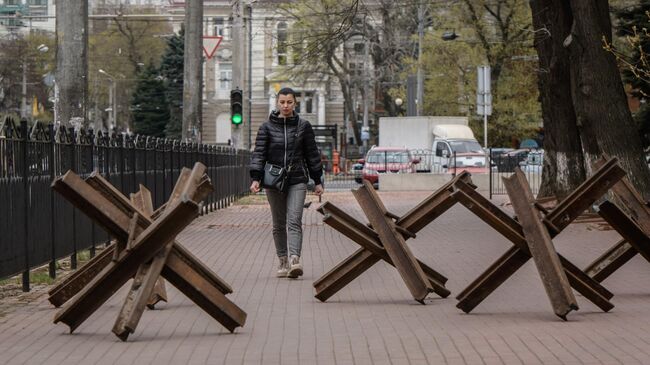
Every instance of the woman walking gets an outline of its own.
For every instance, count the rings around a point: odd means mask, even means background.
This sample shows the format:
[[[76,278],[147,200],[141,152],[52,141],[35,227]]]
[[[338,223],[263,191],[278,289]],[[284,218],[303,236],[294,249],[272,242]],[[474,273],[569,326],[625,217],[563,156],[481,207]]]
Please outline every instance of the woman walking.
[[[273,237],[279,262],[277,276],[295,278],[303,274],[303,267],[300,259],[302,247],[302,214],[306,193],[309,176],[315,182],[315,194],[320,196],[324,190],[321,179],[322,173],[321,157],[316,144],[313,130],[309,122],[300,118],[294,111],[296,104],[295,92],[290,88],[282,88],[278,94],[278,110],[272,112],[268,120],[261,125],[256,138],[254,150],[251,158],[250,173],[252,180],[250,191],[256,193],[260,191],[267,163],[283,167],[287,175],[286,185],[282,191],[272,188],[266,187],[266,195],[271,208],[273,227]]]

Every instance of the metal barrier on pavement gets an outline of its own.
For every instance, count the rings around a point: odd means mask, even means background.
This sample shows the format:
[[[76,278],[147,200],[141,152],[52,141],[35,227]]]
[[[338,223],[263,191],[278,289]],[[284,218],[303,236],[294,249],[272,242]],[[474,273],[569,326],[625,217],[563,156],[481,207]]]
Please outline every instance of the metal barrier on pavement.
[[[184,143],[175,140],[133,135],[94,133],[90,130],[58,129],[40,124],[30,132],[26,122],[17,125],[12,118],[5,117],[0,135],[0,223],[0,248],[0,279],[23,272],[23,290],[29,290],[29,269],[50,263],[49,276],[55,277],[57,260],[70,255],[72,269],[76,268],[77,252],[89,248],[92,256],[96,245],[106,243],[109,236],[50,189],[50,184],[59,176],[70,169],[85,178],[96,170],[124,194],[138,190],[139,183],[151,189],[154,208],[164,203],[183,167],[190,167],[197,161],[206,165],[208,175],[215,185],[215,191],[206,198],[202,207],[203,212],[212,211],[226,206],[239,197],[248,193],[250,182],[248,170],[250,152],[220,146]]]

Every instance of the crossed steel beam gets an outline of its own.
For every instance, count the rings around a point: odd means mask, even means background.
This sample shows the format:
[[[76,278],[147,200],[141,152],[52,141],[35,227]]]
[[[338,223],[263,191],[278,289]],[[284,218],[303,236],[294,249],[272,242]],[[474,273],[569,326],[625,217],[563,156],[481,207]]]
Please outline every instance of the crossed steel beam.
[[[513,246],[457,296],[459,302],[456,306],[466,313],[470,312],[530,259],[536,257],[538,270],[547,272],[541,275],[553,275],[551,292],[546,288],[557,315],[564,319],[569,310],[577,308],[575,300],[565,287],[565,278],[569,285],[604,311],[608,311],[614,307],[609,300],[614,296],[608,290],[553,249],[550,240],[557,235],[604,194],[626,174],[615,157],[602,163],[597,171],[551,211],[547,211],[540,205],[532,201],[524,186],[525,177],[519,173],[505,184],[510,187],[509,194],[514,205],[514,200],[519,201],[519,208],[515,207],[520,221],[514,219],[502,211],[488,200],[460,181],[454,184],[455,191],[453,195],[457,200],[485,222],[512,242]],[[528,202],[534,210],[527,212],[526,224],[531,225],[527,234],[524,229],[521,214],[526,212]],[[560,306],[560,300],[552,299],[556,295],[562,298]],[[543,263],[537,262],[540,257]],[[539,251],[540,241],[542,247]]]
[[[116,244],[112,243],[97,255],[89,260],[87,263],[69,275],[61,282],[49,290],[48,295],[48,299],[55,307],[59,307],[73,296],[84,287],[105,267],[109,264],[115,254]],[[131,202],[136,208],[149,216],[155,214],[159,215],[163,208],[157,213],[153,211],[153,206],[150,191],[140,184],[140,191],[131,195]],[[150,309],[154,309],[156,304],[160,301],[167,301],[166,287],[164,283],[164,279],[160,278],[155,285],[152,295],[149,299],[147,306]],[[94,173],[86,181],[88,182],[95,178]],[[181,185],[177,184],[175,190]]]
[[[599,205],[599,214],[624,238],[589,265],[584,271],[600,283],[639,253],[650,263],[650,209],[644,199],[632,185],[627,178],[623,178],[611,188],[616,202],[606,201]],[[618,208],[620,204],[624,209]]]
[[[369,225],[365,225],[327,201],[317,210],[324,215],[324,222],[362,247],[314,282],[316,293],[315,297],[322,301],[325,301],[382,259],[396,268],[416,301],[423,303],[424,298],[432,291],[442,297],[448,297],[450,292],[445,286],[447,278],[414,257],[406,244],[405,240],[416,236],[417,232],[445,212],[457,202],[452,196],[454,182],[461,181],[471,184],[470,175],[464,171],[439,189],[422,202],[401,217],[391,213],[387,210],[370,184],[365,181],[363,186],[353,191],[355,197],[369,221]]]
[[[66,323],[72,332],[130,279],[135,278],[112,331],[124,341],[133,333],[161,275],[230,331],[245,324],[246,313],[228,299],[225,295],[232,292],[232,288],[195,257],[174,239],[199,213],[197,201],[201,201],[213,189],[204,166],[198,162],[192,171],[184,169],[169,200],[163,209],[152,214],[152,209],[140,209],[125,197],[98,174],[94,174],[85,182],[71,170],[53,183],[53,188],[100,225],[118,241],[112,247],[111,259],[97,257],[87,272],[67,282],[65,290],[60,290],[57,302],[64,304],[53,321]],[[151,197],[147,190],[141,187],[140,195],[132,198],[142,200],[142,206],[149,207]],[[82,288],[72,297],[68,298],[71,288]]]

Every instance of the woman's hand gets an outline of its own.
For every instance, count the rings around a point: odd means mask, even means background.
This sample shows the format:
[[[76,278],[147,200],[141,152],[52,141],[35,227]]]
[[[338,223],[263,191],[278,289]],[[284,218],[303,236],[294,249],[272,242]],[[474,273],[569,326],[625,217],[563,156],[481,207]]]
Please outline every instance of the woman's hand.
[[[324,188],[322,184],[321,184],[314,186],[314,191],[315,195],[320,196],[323,194],[324,190]]]
[[[260,182],[255,180],[251,183],[250,190],[252,193],[258,193],[260,190]]]

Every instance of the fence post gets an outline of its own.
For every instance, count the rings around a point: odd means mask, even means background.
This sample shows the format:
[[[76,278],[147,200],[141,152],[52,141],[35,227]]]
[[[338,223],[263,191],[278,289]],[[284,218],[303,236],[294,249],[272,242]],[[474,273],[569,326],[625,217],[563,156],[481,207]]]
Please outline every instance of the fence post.
[[[125,135],[123,134],[119,134],[118,141],[119,139],[119,159],[120,179],[121,193],[126,194],[124,171],[125,170],[124,155]]]
[[[22,146],[22,151],[23,169],[22,173],[23,191],[24,195],[23,200],[24,216],[23,214],[24,246],[25,251],[24,255],[25,263],[25,270],[22,274],[22,290],[26,292],[30,291],[30,276],[29,253],[29,195],[29,185],[28,181],[29,177],[29,157],[28,153],[29,135],[27,125],[27,121],[23,119],[20,123]]]
[[[91,128],[88,132],[90,134],[87,136],[90,140],[89,153],[91,172],[94,172],[96,167],[95,164],[95,136],[94,132]],[[91,258],[95,257],[96,253],[96,241],[97,243],[96,234],[96,225],[93,219],[91,222],[91,237],[92,243],[89,252]]]
[[[492,147],[490,147],[489,150],[489,155],[487,159],[488,163],[489,175],[489,199],[492,200],[492,180],[493,176],[492,167]]]
[[[454,165],[452,177],[455,177],[457,174],[457,158],[456,151],[453,151],[453,165]]]
[[[51,260],[49,264],[49,274],[50,278],[55,279],[56,277],[56,228],[55,219],[56,215],[55,210],[55,193],[50,189],[50,209],[51,241]],[[50,177],[50,181],[53,182],[55,178],[55,168],[56,164],[55,157],[55,138],[54,125],[49,123],[48,129],[50,141],[49,156],[49,160],[48,164]]]
[[[78,208],[73,207],[72,223],[73,229],[73,252],[70,257],[71,265],[71,269],[76,270],[77,268],[77,241],[76,218],[76,209]],[[77,173],[81,173],[77,167],[77,154],[76,133],[73,127],[69,127],[69,134],[71,137],[71,169]]]
[[[138,190],[137,187],[137,148],[136,144],[138,139],[130,136],[131,142],[129,148],[131,148],[131,162],[130,160],[132,179],[132,191],[124,192],[127,197],[130,193],[134,193]]]

